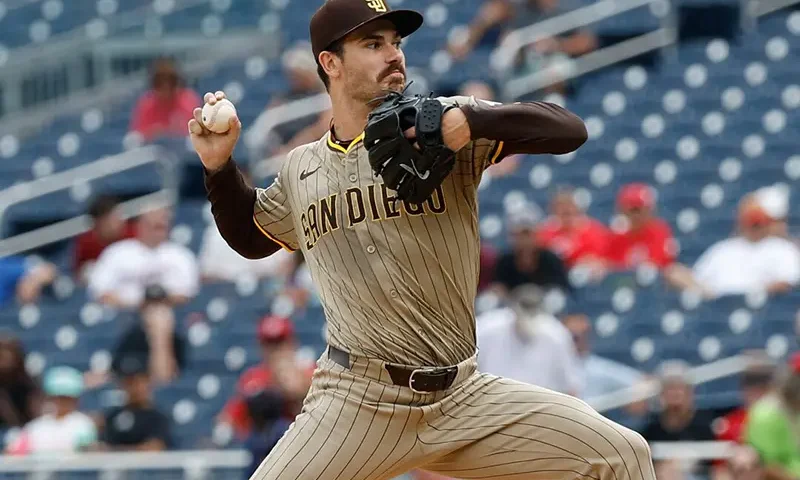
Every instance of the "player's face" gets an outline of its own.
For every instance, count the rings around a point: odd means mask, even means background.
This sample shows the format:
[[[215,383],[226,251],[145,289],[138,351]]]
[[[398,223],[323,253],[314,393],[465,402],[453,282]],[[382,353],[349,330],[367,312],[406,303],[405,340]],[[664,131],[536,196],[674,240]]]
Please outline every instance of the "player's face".
[[[406,83],[405,57],[401,49],[401,39],[394,26],[389,21],[379,21],[367,25],[358,30],[344,42],[342,58],[342,78],[347,92],[354,98],[361,101],[368,102],[380,96],[384,95],[386,90],[402,91]]]

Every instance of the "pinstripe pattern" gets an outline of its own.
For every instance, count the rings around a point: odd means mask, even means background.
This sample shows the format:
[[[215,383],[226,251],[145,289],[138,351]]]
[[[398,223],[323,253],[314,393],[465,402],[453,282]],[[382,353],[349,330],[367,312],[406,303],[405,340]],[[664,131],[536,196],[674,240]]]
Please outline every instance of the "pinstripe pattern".
[[[584,402],[553,391],[475,372],[475,357],[462,362],[456,384],[448,391],[432,394],[418,394],[405,387],[392,386],[382,362],[355,357],[349,370],[332,362],[323,354],[314,377],[313,385],[300,416],[253,476],[251,480],[385,480],[415,468],[423,468],[461,479],[518,479],[589,478],[599,480],[655,480],[647,444],[640,435],[602,417]]]
[[[290,153],[275,183],[266,189],[258,189],[254,219],[264,233],[290,249],[301,249],[308,263],[326,313],[330,343],[344,350],[401,364],[424,365],[451,365],[471,356],[475,352],[474,304],[479,270],[479,239],[477,205],[477,185],[485,168],[500,155],[496,141],[476,140],[458,153],[456,168],[430,200],[421,206],[409,205],[399,200],[374,176],[363,143],[355,141],[349,151],[330,142],[327,136],[319,141],[299,148]],[[475,100],[459,97],[443,100],[466,102]]]
[[[358,139],[347,149],[326,138],[291,151],[274,185],[257,191],[254,220],[262,231],[289,249],[302,249],[320,296],[327,320],[327,342],[351,354],[351,368],[345,368],[322,356],[301,414],[251,479],[260,480],[384,480],[420,466],[462,479],[515,478],[523,479],[584,478],[599,480],[655,480],[648,448],[642,437],[601,417],[582,401],[540,388],[476,373],[474,305],[479,269],[477,186],[486,167],[502,158],[502,145],[490,140],[476,140],[457,153],[456,168],[432,197],[421,206],[402,203],[373,174],[365,149]],[[422,395],[392,384],[382,362],[420,366],[459,365],[459,375],[450,391]],[[475,101],[461,97],[447,101]]]

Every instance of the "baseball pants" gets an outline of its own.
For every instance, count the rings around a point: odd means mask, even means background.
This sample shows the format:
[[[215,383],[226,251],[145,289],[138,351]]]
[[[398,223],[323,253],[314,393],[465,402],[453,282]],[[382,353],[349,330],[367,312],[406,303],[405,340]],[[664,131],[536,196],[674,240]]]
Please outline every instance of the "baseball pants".
[[[250,480],[388,480],[417,467],[460,479],[533,479],[656,480],[648,445],[640,435],[603,417],[582,400],[542,388],[477,372],[475,356],[461,363],[455,380],[449,390],[432,393],[416,393],[407,387],[393,385],[382,361],[351,356],[351,368],[346,368],[330,360],[325,352],[320,359],[302,412]]]

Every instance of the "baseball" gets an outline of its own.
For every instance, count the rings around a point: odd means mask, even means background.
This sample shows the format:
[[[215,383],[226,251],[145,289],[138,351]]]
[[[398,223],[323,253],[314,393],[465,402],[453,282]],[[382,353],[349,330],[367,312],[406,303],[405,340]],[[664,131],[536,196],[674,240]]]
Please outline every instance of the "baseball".
[[[202,119],[204,126],[214,133],[226,133],[230,128],[229,123],[230,119],[236,115],[236,110],[232,102],[226,99],[218,100],[214,105],[206,103],[202,109]]]

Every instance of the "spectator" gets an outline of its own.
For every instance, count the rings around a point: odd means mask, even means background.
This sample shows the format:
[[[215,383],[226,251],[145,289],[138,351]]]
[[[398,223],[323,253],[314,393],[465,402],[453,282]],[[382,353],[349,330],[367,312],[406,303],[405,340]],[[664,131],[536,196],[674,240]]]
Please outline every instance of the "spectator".
[[[533,232],[536,225],[536,214],[528,209],[511,215],[507,223],[507,227],[510,234],[511,251],[501,256],[496,267],[495,282],[494,288],[502,294],[523,284],[532,283],[546,288],[553,287],[568,291],[572,291],[564,264],[560,258],[550,250],[540,247],[535,241]]]
[[[566,317],[563,322],[570,334],[579,359],[578,364],[581,371],[580,375],[586,380],[582,398],[589,400],[627,388],[633,387],[644,381],[644,375],[639,371],[621,363],[597,355],[592,352],[591,339],[592,327],[587,315],[575,314]]]
[[[6,304],[14,297],[20,304],[27,304],[36,302],[40,296],[43,289],[52,284],[57,275],[57,269],[53,264],[46,262],[33,263],[21,256],[9,256],[0,259],[0,305]]]
[[[151,89],[142,95],[135,106],[130,125],[130,130],[139,133],[148,141],[153,140],[160,136],[187,136],[186,124],[193,116],[193,111],[198,105],[202,105],[202,101],[196,93],[185,86],[185,82],[178,70],[177,65],[171,59],[163,58],[155,61],[151,69]]]
[[[743,443],[745,428],[747,420],[747,413],[752,406],[771,391],[775,374],[775,366],[771,359],[762,351],[745,352],[746,359],[748,357],[748,366],[741,374],[739,380],[743,405],[717,420],[714,427],[717,440],[739,443]]]
[[[485,313],[477,320],[478,361],[480,371],[528,383],[575,396],[579,396],[583,393],[585,382],[570,333],[559,320],[542,307],[543,295],[541,289],[533,285],[523,285],[511,291],[511,307]]]
[[[0,429],[6,429],[10,427],[21,427],[40,414],[42,398],[40,388],[34,380],[27,372],[25,365],[25,355],[21,342],[4,334],[0,339]]]
[[[663,364],[659,373],[661,388],[660,400],[661,406],[661,411],[651,416],[641,433],[648,442],[711,441],[715,440],[712,428],[713,418],[705,412],[697,410],[694,401],[694,389],[689,377],[688,366],[681,361],[668,361]],[[711,462],[701,462],[699,472],[704,478],[708,474]]]
[[[491,31],[502,30],[501,37],[510,32],[569,12],[581,4],[565,0],[486,0],[469,26],[464,38],[449,44],[449,51],[455,59],[464,59]],[[592,51],[597,47],[597,37],[588,30],[572,30],[554,37],[543,37],[532,46],[532,52],[541,55],[561,54],[570,57],[576,57]]]
[[[577,204],[572,191],[567,189],[558,192],[553,198],[550,208],[551,213],[538,227],[536,233],[537,243],[544,248],[548,248],[558,254],[570,269],[581,263],[592,266],[601,264],[603,256],[607,250],[609,232],[603,224],[587,215]]]
[[[168,240],[171,217],[170,211],[164,208],[150,211],[142,215],[137,224],[137,238],[120,241],[106,249],[99,258],[89,278],[89,294],[102,303],[113,307],[133,309],[138,307],[144,299],[145,290],[148,286],[157,285],[165,289],[171,304],[182,304],[197,294],[199,286],[199,270],[193,253],[184,246]]]
[[[740,295],[752,292],[785,293],[800,284],[800,250],[791,240],[774,235],[776,221],[761,206],[754,195],[748,195],[741,202],[738,214],[738,235],[715,243],[698,259],[691,271],[682,265],[677,265],[669,271],[668,278],[671,284],[682,289],[689,288],[696,289],[711,298],[727,295]]]
[[[297,356],[294,328],[290,319],[278,316],[266,316],[258,324],[257,337],[262,351],[262,362],[246,371],[239,379],[236,392],[223,409],[218,421],[232,426],[238,437],[244,439],[257,435],[259,439],[250,439],[266,448],[259,440],[263,440],[264,433],[270,431],[273,423],[283,420],[291,422],[298,413],[310,385],[310,378],[314,368],[314,364],[301,362]],[[258,415],[258,430],[254,430],[253,411]],[[247,401],[256,397],[256,401]]]
[[[283,54],[282,59],[283,72],[289,83],[289,89],[285,94],[275,97],[267,107],[269,109],[325,92],[325,87],[320,78],[317,71],[317,63],[310,46],[307,42],[299,42]],[[331,125],[332,113],[329,108],[318,114],[313,114],[280,124],[271,132],[272,136],[266,144],[271,145],[280,145],[277,149],[266,155],[284,155],[298,146],[318,140],[327,132]]]
[[[162,288],[155,286],[147,287],[144,303],[139,312],[140,320],[125,333],[116,348],[113,356],[112,365],[113,370],[119,370],[124,359],[132,357],[147,359],[147,367],[150,379],[156,384],[163,384],[168,383],[177,378],[186,363],[186,351],[185,340],[175,330],[175,314],[167,300],[166,293]]]
[[[257,278],[274,277],[285,277],[289,272],[292,255],[284,249],[268,257],[257,260],[246,259],[231,248],[221,235],[215,223],[211,222],[204,233],[199,255],[199,266],[204,281],[212,282],[217,281],[234,282],[244,276],[253,276]],[[248,184],[252,185],[252,180],[248,172],[243,172],[243,177]]]
[[[88,277],[88,271],[106,247],[117,241],[135,237],[135,229],[133,224],[125,221],[120,212],[118,199],[110,196],[103,195],[96,198],[89,207],[88,212],[93,221],[92,229],[83,233],[76,239],[73,270],[77,277],[84,280]]]
[[[748,412],[748,419],[745,431],[746,443],[756,450],[764,467],[767,478],[779,480],[800,478],[800,445],[797,438],[797,419],[800,412],[800,353],[796,353],[790,357],[788,364],[778,375],[776,385],[772,392],[764,396],[753,405]]]
[[[78,411],[78,402],[83,390],[83,380],[80,372],[70,367],[56,367],[49,370],[44,378],[43,387],[48,399],[44,414],[27,424],[16,438],[7,448],[8,453],[16,455],[41,454],[60,454],[84,451],[97,442],[97,433],[94,421],[87,415]]]
[[[778,184],[761,188],[754,192],[755,202],[772,220],[770,231],[771,234],[778,237],[790,238],[788,222],[790,190],[783,185]]]
[[[104,428],[102,438],[105,448],[118,451],[162,451],[171,446],[170,419],[153,406],[151,384],[146,357],[130,356],[121,360],[116,371],[126,395],[126,405],[111,410],[106,414],[103,423]]]
[[[625,186],[620,190],[617,199],[618,210],[622,214],[620,225],[612,225],[612,231],[609,240],[606,258],[610,267],[619,270],[634,269],[643,264],[650,264],[661,269],[673,264],[677,247],[668,223],[655,215],[656,197],[653,189],[645,184],[633,183]]]
[[[205,230],[199,254],[199,265],[203,281],[209,282],[235,282],[239,279],[249,276],[259,279],[268,278],[283,278],[288,272],[292,254],[284,249],[266,258],[255,260],[246,259],[234,251],[222,237],[216,225],[212,223]]]

